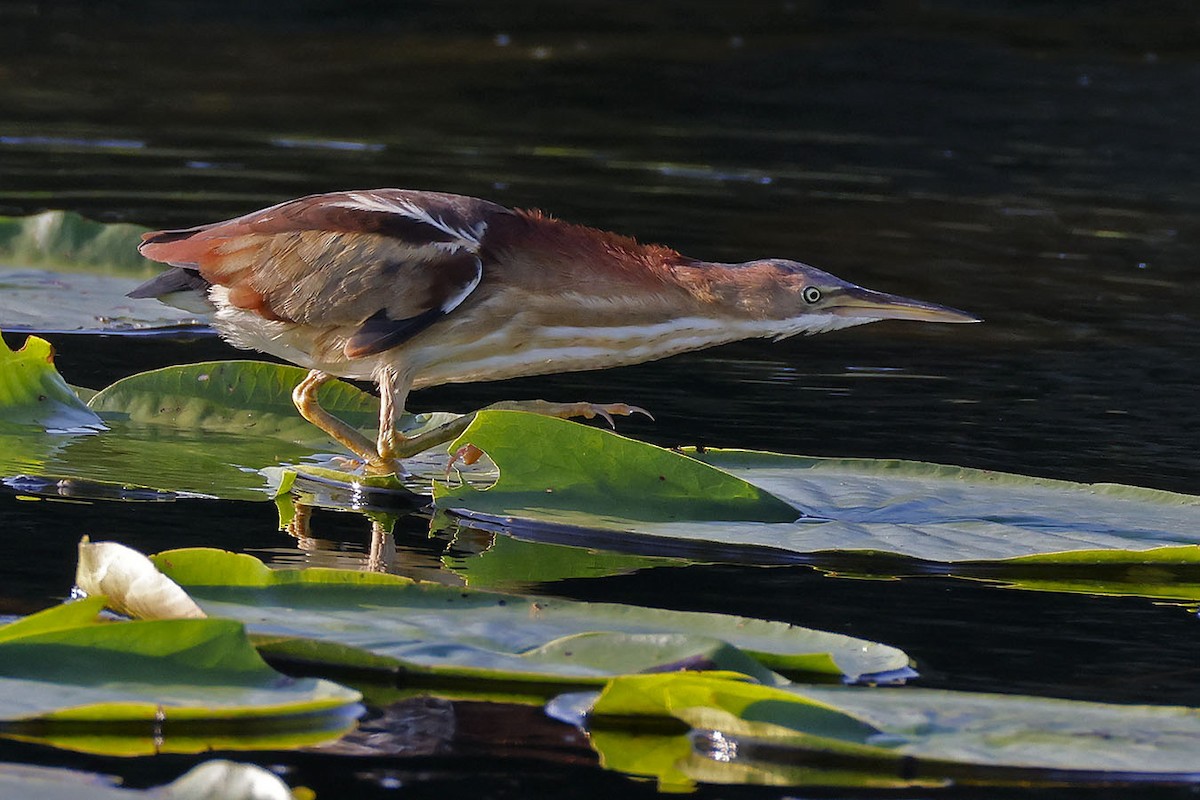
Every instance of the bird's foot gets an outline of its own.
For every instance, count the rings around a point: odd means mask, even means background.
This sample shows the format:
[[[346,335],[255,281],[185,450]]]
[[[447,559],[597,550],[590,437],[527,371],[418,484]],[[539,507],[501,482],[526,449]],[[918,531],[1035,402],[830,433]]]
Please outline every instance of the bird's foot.
[[[367,470],[370,474],[383,474],[394,473],[399,477],[407,474],[401,463],[401,458],[411,454],[406,451],[407,437],[389,425],[384,425],[377,439],[376,450],[372,458],[368,459]]]
[[[381,476],[394,474],[398,479],[410,475],[398,458],[392,458],[382,457],[372,452],[365,452],[352,457],[339,455],[331,457],[328,463],[340,471],[351,473],[359,473],[369,476]]]
[[[400,458],[382,457],[366,460],[363,468],[365,474],[381,476],[388,475],[394,475],[398,478],[403,478],[410,474],[403,466]]]
[[[352,452],[360,461],[349,460],[349,467],[357,469],[360,463],[366,474],[373,475],[395,474],[400,477],[406,474],[399,460],[403,455],[399,452],[405,437],[387,427],[374,443],[356,429],[322,408],[317,400],[317,392],[322,385],[332,380],[332,376],[318,370],[312,370],[293,390],[292,399],[297,409],[302,416]]]

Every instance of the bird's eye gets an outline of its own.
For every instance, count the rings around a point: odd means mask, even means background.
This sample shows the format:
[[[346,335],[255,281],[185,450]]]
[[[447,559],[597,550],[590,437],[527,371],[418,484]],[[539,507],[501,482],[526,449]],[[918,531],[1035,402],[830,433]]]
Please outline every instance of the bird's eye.
[[[821,299],[822,295],[821,291],[816,286],[807,286],[802,291],[802,296],[805,302],[809,304],[813,304],[817,302]]]

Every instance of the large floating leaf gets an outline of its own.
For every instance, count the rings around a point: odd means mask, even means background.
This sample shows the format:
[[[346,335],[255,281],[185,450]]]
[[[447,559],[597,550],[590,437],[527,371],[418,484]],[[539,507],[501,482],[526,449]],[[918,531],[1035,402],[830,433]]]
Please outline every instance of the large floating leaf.
[[[206,318],[153,300],[127,298],[126,294],[140,283],[140,279],[74,272],[63,272],[32,269],[11,270],[0,267],[0,323],[5,329],[45,332],[98,333],[144,331],[154,329],[188,328],[197,333],[205,333]]]
[[[914,689],[879,690],[802,686],[773,688],[711,675],[680,674],[617,677],[591,705],[588,726],[607,767],[658,777],[673,785],[693,779],[717,782],[746,782],[797,783],[826,783],[831,770],[836,782],[929,783],[953,779],[960,782],[1015,783],[1089,781],[1200,780],[1200,710],[1180,707],[1121,706],[1028,697]],[[680,727],[676,733],[664,732],[663,723],[674,720]]]
[[[878,551],[943,562],[989,560],[1090,550],[1144,551],[1171,545],[1200,545],[1200,497],[1114,484],[1082,484],[917,462],[859,459],[821,459],[739,451],[709,451],[697,457],[719,465],[785,497],[812,516],[829,522],[797,525],[792,537],[766,541],[791,542],[790,549]]]
[[[877,574],[905,568],[895,557],[908,559],[912,572],[945,572],[944,564],[961,565],[963,574],[975,574],[986,563],[1008,564],[1014,570],[1057,564],[1085,570],[1087,565],[1196,564],[1200,545],[1200,497],[1126,486],[1080,484],[915,462],[813,458],[741,451],[707,451],[697,456],[767,490],[802,510],[806,516],[793,523],[624,521],[588,506],[570,513],[532,503],[504,509],[505,515],[472,511],[468,517],[525,535],[556,531],[559,540],[584,545],[596,534],[623,533],[625,548],[647,554],[669,552],[681,542],[696,543],[706,558],[773,563],[789,560],[817,563],[836,555],[889,556],[894,560]],[[860,559],[861,570],[872,575],[871,565]]]
[[[48,341],[31,335],[19,350],[14,351],[0,338],[0,427],[0,432],[13,426],[37,426],[45,430],[62,431],[94,431],[103,429],[104,425],[98,416],[87,408],[72,389],[65,382],[53,364],[54,351]],[[14,433],[28,435],[28,431],[14,431]]]
[[[182,585],[208,615],[244,621],[268,654],[370,668],[495,680],[593,683],[613,674],[674,666],[715,666],[741,670],[767,681],[779,681],[769,671],[851,677],[907,670],[908,658],[901,651],[880,644],[779,623],[715,614],[680,612],[469,591],[381,574],[327,569],[271,570],[254,557],[207,549],[185,549],[157,554],[152,560],[168,577]]]
[[[69,212],[53,211],[29,217],[0,217],[0,327],[48,331],[114,331],[201,324],[201,319],[153,300],[133,300],[124,295],[161,268],[138,255],[136,248],[144,228],[126,224],[99,224]]]
[[[797,511],[771,494],[729,474],[672,451],[628,439],[608,431],[542,415],[510,411],[482,411],[450,449],[470,443],[487,453],[499,469],[499,480],[483,492],[465,483],[456,487],[435,486],[435,502],[442,508],[464,508],[500,516],[531,513],[548,519],[583,512],[612,524],[682,520],[754,520],[762,522],[793,521]]]
[[[0,725],[3,735],[98,752],[196,752],[211,748],[252,748],[297,746],[334,738],[349,725],[359,694],[324,680],[285,678],[266,665],[250,644],[241,625],[231,620],[193,619],[110,623],[96,620],[106,598],[96,597],[71,605],[50,609],[0,629]],[[216,724],[237,719],[236,729]]]
[[[737,475],[741,481],[684,457],[588,427],[516,412],[480,413],[463,438],[490,450],[502,466],[498,483],[485,491],[464,486],[438,488],[438,500],[487,527],[557,542],[637,554],[629,569],[646,556],[685,554],[690,560],[830,563],[851,554],[860,559],[853,570],[864,575],[946,574],[1000,581],[1025,588],[1134,594],[1185,600],[1200,599],[1200,498],[1126,486],[1079,484],[912,462],[810,458],[738,451],[709,451],[695,456]],[[262,498],[273,485],[257,472],[272,465],[300,463],[316,449],[339,449],[293,412],[289,394],[302,369],[254,362],[227,362],[170,368],[128,378],[90,399],[115,429],[98,437],[39,436],[0,428],[0,471],[26,492],[138,499],[145,488],[243,499]],[[374,424],[375,400],[351,387],[333,382],[321,399],[337,413],[364,427]],[[794,523],[749,522],[745,519],[791,518],[794,505],[807,515]],[[331,479],[360,484],[354,476],[332,471]],[[52,397],[37,385],[21,396]],[[412,420],[427,427],[445,420],[436,417]]]

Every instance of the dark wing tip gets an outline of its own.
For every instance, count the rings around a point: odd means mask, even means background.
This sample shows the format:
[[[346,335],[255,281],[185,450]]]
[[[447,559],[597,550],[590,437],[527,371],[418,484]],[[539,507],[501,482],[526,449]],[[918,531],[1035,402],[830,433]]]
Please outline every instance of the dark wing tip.
[[[380,310],[364,321],[344,345],[343,352],[348,358],[355,359],[381,353],[399,345],[427,328],[443,316],[444,312],[439,308],[432,308],[410,318],[399,320],[391,320],[384,310]]]
[[[176,267],[163,272],[143,283],[125,295],[134,299],[147,298],[156,298],[183,291],[205,292],[211,284],[195,271]]]

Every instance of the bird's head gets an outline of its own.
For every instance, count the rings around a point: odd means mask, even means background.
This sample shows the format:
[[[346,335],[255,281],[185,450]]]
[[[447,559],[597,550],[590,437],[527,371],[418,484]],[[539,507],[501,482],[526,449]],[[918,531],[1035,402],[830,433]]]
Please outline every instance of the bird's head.
[[[818,333],[888,319],[896,319],[926,322],[963,323],[981,321],[974,316],[949,307],[864,288],[804,263],[780,259],[769,259],[745,263],[736,270],[746,278],[747,299],[759,306],[759,311],[770,318],[794,321],[795,329],[784,335],[796,333]]]

